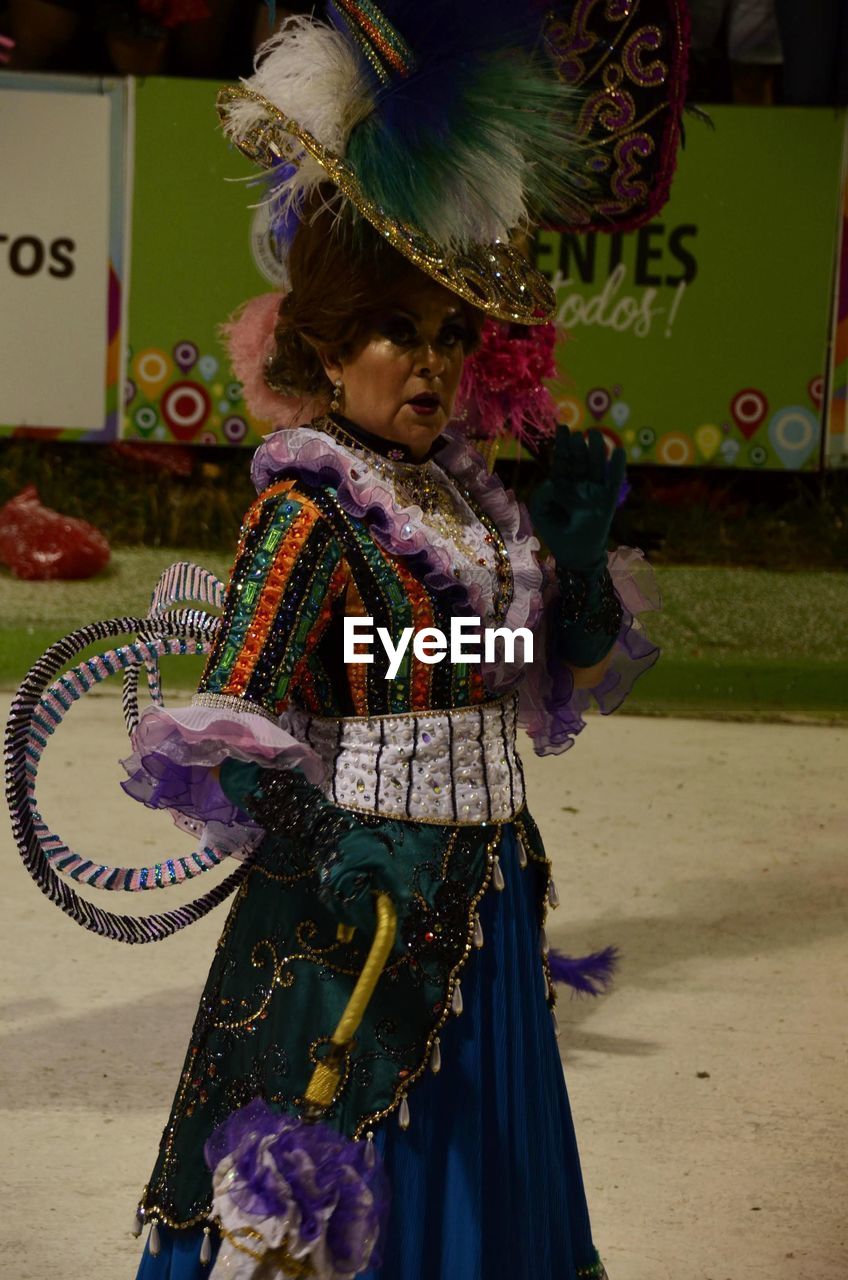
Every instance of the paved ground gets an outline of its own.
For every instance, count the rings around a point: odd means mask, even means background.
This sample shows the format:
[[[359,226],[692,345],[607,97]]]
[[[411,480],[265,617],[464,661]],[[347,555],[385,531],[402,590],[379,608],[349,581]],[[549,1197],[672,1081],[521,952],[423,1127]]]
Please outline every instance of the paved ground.
[[[846,1206],[845,1050],[848,731],[830,728],[614,718],[593,721],[572,753],[543,760],[524,750],[532,808],[555,862],[563,906],[551,918],[551,942],[575,952],[615,941],[625,956],[615,993],[599,1001],[561,1001],[561,1040],[596,1233],[612,1280],[845,1280],[848,1270]],[[152,1161],[223,912],[154,948],[122,948],[87,935],[41,898],[18,864],[4,828],[1,938],[6,979],[0,1003],[3,1056],[0,1269],[8,1280],[126,1280],[134,1274],[139,1245],[127,1234],[135,1199]],[[162,816],[146,812],[119,793],[116,758],[124,749],[118,702],[93,694],[72,712],[77,733],[66,728],[46,757],[42,809],[70,842],[112,861],[146,860],[182,849],[182,839]]]

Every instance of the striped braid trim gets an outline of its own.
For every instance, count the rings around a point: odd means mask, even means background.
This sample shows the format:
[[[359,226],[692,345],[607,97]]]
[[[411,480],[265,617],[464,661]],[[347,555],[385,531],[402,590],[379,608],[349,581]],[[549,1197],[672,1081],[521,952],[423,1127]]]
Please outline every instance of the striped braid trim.
[[[44,894],[79,925],[99,935],[130,944],[155,941],[167,937],[199,919],[228,898],[249,872],[249,861],[244,862],[220,884],[188,904],[160,914],[139,916],[106,911],[79,896],[64,875],[99,888],[164,887],[205,870],[192,858],[170,860],[147,869],[108,868],[79,859],[47,830],[34,799],[39,762],[48,742],[71,705],[103,678],[167,653],[198,653],[209,648],[209,634],[218,620],[191,610],[163,615],[155,623],[157,635],[151,639],[152,620],[128,617],[89,624],[54,643],[34,665],[15,694],[6,728],[5,743],[6,794],[15,840],[26,868]],[[94,657],[61,674],[63,668],[82,650],[107,638],[146,631],[148,638]],[[209,865],[221,860],[211,848],[208,852]],[[137,885],[120,880],[138,874]],[[146,869],[145,884],[140,878]]]

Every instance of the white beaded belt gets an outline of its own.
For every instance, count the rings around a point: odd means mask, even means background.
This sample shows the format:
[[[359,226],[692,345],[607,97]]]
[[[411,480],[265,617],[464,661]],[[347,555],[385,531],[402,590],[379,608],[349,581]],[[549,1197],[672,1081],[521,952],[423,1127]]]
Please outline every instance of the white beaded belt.
[[[480,705],[440,711],[415,712],[359,717],[309,717],[298,732],[325,762],[328,774],[321,786],[327,798],[342,806],[390,818],[440,823],[474,824],[507,821],[523,808],[525,797],[522,763],[516,749],[517,692]]]

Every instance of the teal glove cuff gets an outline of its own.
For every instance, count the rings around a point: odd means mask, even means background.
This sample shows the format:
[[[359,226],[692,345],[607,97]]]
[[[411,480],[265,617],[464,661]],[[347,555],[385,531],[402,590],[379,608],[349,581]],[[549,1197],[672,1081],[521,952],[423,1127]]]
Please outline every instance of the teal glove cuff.
[[[620,630],[623,614],[622,606],[615,590],[605,562],[602,567],[586,572],[556,566],[560,592],[557,614],[554,622],[557,651],[562,660],[580,667],[590,667],[603,659],[611,649]]]

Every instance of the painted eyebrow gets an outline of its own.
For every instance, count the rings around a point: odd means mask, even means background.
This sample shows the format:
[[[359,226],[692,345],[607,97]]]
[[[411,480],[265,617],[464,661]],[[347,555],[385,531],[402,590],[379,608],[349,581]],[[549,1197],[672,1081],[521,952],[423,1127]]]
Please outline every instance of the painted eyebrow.
[[[413,310],[408,307],[399,307],[394,308],[393,313],[402,315],[412,319],[417,323],[421,321],[421,316]],[[460,308],[455,308],[446,313],[441,322],[443,324],[451,320],[459,318],[463,315]]]

